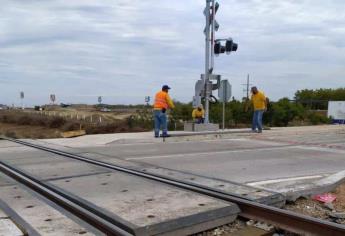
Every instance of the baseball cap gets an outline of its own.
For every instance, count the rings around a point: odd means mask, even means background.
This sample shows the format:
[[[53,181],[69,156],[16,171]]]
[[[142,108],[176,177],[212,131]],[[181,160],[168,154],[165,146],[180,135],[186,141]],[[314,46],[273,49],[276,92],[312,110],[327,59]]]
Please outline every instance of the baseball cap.
[[[167,85],[163,85],[162,90],[167,90],[172,89]]]

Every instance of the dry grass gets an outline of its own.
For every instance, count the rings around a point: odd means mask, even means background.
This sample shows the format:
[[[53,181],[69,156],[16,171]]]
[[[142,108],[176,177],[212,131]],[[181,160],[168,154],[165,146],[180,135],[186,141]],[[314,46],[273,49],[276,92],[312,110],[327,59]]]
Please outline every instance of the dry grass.
[[[14,138],[31,138],[35,139],[50,138],[57,138],[61,137],[60,134],[60,130],[56,129],[51,129],[39,126],[35,126],[23,125],[12,124],[0,123],[0,134],[3,135]]]
[[[109,133],[132,132],[137,132],[146,131],[147,129],[141,127],[141,122],[135,122],[130,118],[119,120],[114,119],[110,121],[108,120],[101,123],[91,123],[81,120],[71,120],[58,116],[46,116],[39,113],[26,112],[15,110],[9,111],[0,111],[0,134],[15,138],[57,138],[61,137],[61,132],[83,129],[85,130],[87,134],[102,134]]]

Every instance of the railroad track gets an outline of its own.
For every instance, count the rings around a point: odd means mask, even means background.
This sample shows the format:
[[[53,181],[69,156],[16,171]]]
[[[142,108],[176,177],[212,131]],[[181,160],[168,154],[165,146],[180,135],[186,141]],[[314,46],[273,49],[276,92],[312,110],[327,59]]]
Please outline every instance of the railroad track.
[[[179,180],[169,177],[145,172],[145,170],[139,170],[112,164],[92,159],[75,154],[31,143],[19,140],[2,137],[2,139],[66,157],[113,170],[118,171],[156,181],[201,194],[237,204],[241,211],[239,215],[244,218],[262,221],[291,232],[303,235],[329,235],[336,236],[345,235],[345,226],[296,213],[250,201],[246,199],[226,193],[220,190],[210,188],[206,186]],[[55,202],[108,235],[137,235],[133,232],[130,227],[123,223],[108,217],[102,213],[90,207],[78,199],[48,185],[0,161],[0,170],[3,172]]]

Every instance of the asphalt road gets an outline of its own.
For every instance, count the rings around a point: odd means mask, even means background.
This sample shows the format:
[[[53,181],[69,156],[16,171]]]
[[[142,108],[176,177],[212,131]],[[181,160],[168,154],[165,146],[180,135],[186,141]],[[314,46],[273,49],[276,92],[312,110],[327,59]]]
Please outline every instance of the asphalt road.
[[[260,140],[266,137],[261,135],[260,139],[253,137],[226,139],[164,143],[120,144],[113,144],[104,146],[80,148],[86,152],[94,152],[105,155],[126,160],[146,163],[167,168],[200,175],[243,183],[284,178],[288,178],[317,175],[322,174],[331,174],[345,169],[345,150],[341,149],[336,149],[325,146],[324,136],[320,135],[318,144],[317,134],[312,135],[312,144],[306,143],[307,137],[300,141],[301,137],[297,139],[296,134],[292,134],[292,140],[285,136],[283,141],[276,141],[271,135],[269,138],[274,140]],[[338,144],[342,137],[330,137],[330,144],[336,139]],[[276,135],[277,140],[283,136]]]

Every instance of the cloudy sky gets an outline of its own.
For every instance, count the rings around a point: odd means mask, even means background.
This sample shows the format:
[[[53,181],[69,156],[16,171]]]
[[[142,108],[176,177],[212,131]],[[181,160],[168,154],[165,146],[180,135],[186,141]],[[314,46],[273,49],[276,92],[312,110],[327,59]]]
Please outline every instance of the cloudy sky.
[[[191,100],[194,92],[194,84],[203,71],[204,61],[204,17],[202,13],[206,0],[68,0],[0,0],[0,103],[13,104],[20,104],[19,91],[25,91],[25,103],[29,105],[49,102],[49,94],[56,94],[58,102],[73,103],[77,102],[96,103],[98,96],[103,96],[104,103],[144,103],[144,96],[153,96],[163,83],[172,86],[171,95],[177,100],[186,102]],[[239,45],[238,51],[230,55],[222,55],[216,58],[215,72],[230,80],[233,86],[233,94],[237,99],[243,96],[243,85],[249,72],[252,83],[258,86],[273,100],[285,96],[292,97],[297,89],[326,87],[331,88],[345,87],[345,4],[342,0],[220,0],[220,8],[216,16],[221,28],[216,36],[222,38],[231,36]]]

